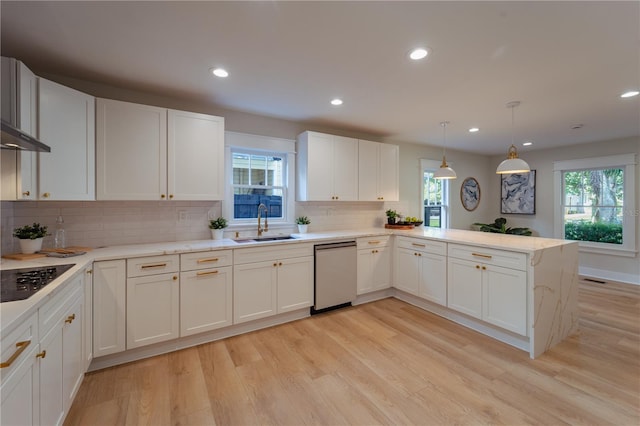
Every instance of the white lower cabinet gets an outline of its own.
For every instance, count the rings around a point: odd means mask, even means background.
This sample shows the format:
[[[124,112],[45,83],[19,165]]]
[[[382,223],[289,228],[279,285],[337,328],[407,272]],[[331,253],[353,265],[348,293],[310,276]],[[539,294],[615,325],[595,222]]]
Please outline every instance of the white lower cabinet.
[[[505,251],[482,249],[469,246],[451,245],[449,250],[448,271],[449,276],[448,289],[448,307],[468,315],[521,335],[527,335],[527,289],[526,256],[521,253],[514,253]]]
[[[396,237],[396,243],[395,278],[394,287],[409,293],[442,305],[447,305],[447,280],[446,243],[406,237]]]
[[[83,357],[84,371],[88,370],[90,364],[93,358],[93,279],[93,265],[90,265],[84,269],[84,307],[83,330]]]
[[[172,339],[179,337],[180,282],[178,269],[179,261],[179,255],[158,256],[135,259],[128,259],[127,264],[128,271],[127,286],[126,318],[127,330],[127,349],[135,348]]]
[[[94,358],[124,351],[126,347],[126,260],[111,260],[94,262],[93,269],[93,353]]]
[[[57,425],[61,423],[64,415],[63,369],[63,336],[61,327],[55,327],[41,341],[40,345],[41,351],[35,356],[39,357],[40,393],[40,424],[45,425]]]
[[[357,294],[359,295],[391,287],[391,272],[392,260],[391,251],[388,246],[389,236],[381,236],[370,238],[361,238],[357,239]]]
[[[238,249],[234,254],[233,289],[234,323],[241,323],[307,307],[313,305],[313,273],[314,267],[313,248],[312,244],[299,244],[286,248],[275,248],[271,247]]]
[[[180,336],[187,336],[228,326],[233,323],[233,285],[232,250],[222,250],[211,252],[181,254],[180,293]]]

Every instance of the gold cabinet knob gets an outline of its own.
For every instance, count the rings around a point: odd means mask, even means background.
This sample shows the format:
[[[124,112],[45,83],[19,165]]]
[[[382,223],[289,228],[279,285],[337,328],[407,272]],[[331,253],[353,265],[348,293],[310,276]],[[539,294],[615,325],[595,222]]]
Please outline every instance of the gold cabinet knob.
[[[165,194],[161,194],[161,199],[165,199],[166,197],[166,195]]]
[[[46,350],[43,350],[43,351],[37,354],[36,353],[36,358],[43,358],[43,360],[46,356]]]
[[[43,198],[48,198],[50,197],[50,193],[46,192],[42,194]]]
[[[282,266],[282,262],[279,262],[279,266]]]
[[[169,199],[173,199],[174,197],[173,193],[172,195],[171,193],[169,196]]]
[[[92,270],[90,269],[89,269],[85,272],[88,274],[92,274]]]
[[[178,277],[174,275],[172,278],[175,282],[178,278]]]
[[[480,269],[480,266],[478,265],[474,266],[477,268],[475,269]]]
[[[486,270],[487,269],[486,266],[482,266],[482,270]]]
[[[278,266],[277,263],[274,263],[273,266],[276,267]]]
[[[70,324],[75,320],[76,316],[77,315],[73,314],[69,316],[68,316],[66,320],[65,319],[65,323],[69,323]]]
[[[26,191],[21,194],[25,196],[30,196],[30,191]]]

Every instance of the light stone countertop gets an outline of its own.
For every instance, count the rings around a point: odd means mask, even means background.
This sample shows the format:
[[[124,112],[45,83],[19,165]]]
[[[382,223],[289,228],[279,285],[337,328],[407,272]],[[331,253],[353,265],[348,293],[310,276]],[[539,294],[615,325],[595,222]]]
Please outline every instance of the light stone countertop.
[[[539,250],[567,244],[576,244],[575,242],[537,237],[527,237],[451,229],[445,230],[420,227],[413,230],[392,230],[381,228],[330,231],[317,233],[292,234],[296,239],[287,240],[238,243],[231,239],[186,241],[116,246],[95,249],[83,255],[67,258],[44,257],[26,261],[4,259],[0,260],[0,270],[4,270],[75,263],[76,265],[28,299],[0,304],[0,325],[3,336],[59,292],[68,279],[79,273],[84,273],[84,269],[94,261],[100,261],[149,256],[253,247],[293,244],[304,242],[313,243],[321,243],[347,239],[383,235],[398,235],[437,240],[450,243],[468,244],[482,247],[499,249],[532,254]]]

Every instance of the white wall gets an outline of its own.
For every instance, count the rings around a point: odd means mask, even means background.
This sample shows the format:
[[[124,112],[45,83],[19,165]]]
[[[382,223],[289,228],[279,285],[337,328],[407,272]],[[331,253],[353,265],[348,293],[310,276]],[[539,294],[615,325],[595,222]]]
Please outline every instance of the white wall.
[[[492,209],[488,214],[492,217],[505,217],[509,226],[530,227],[538,236],[554,238],[553,161],[588,158],[620,154],[636,153],[640,160],[640,138],[629,138],[620,140],[614,140],[528,152],[524,149],[519,150],[519,156],[528,162],[531,168],[536,170],[536,215],[500,215],[500,177],[495,178],[495,183],[489,189],[490,204]],[[582,272],[601,278],[610,279],[640,284],[640,258],[637,253],[633,258],[580,252],[580,267]],[[640,199],[640,185],[636,183],[636,206],[627,206],[628,213],[635,215],[636,225],[636,245],[640,248],[640,218],[638,214]],[[491,160],[491,167],[493,171],[505,156],[494,156]],[[637,165],[635,175],[640,177],[640,166]]]

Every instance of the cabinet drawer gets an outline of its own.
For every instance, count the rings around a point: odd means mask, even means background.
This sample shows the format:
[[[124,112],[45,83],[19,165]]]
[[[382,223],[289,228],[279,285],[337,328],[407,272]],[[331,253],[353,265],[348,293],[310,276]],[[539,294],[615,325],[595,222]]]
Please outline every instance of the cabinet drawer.
[[[380,236],[357,238],[357,249],[365,249],[379,247],[384,247],[388,245],[390,237],[389,235],[382,235]]]
[[[62,284],[65,286],[60,293],[56,295],[42,306],[38,309],[39,323],[39,333],[40,337],[44,337],[62,318],[69,304],[82,293],[84,276],[82,275],[76,275],[69,279],[67,284]]]
[[[416,251],[435,254],[443,255],[447,255],[447,243],[432,240],[415,238],[405,237],[397,237],[397,248],[404,248]]]
[[[279,259],[300,257],[313,256],[313,244],[296,243],[294,244],[286,245],[286,247],[276,247],[272,246],[235,249],[234,252],[234,264],[242,264],[266,261],[270,261]]]
[[[153,275],[164,273],[168,273],[177,272],[179,269],[179,255],[174,255],[154,256],[146,257],[127,259],[127,277],[135,277]]]
[[[0,376],[4,386],[8,377],[12,374],[25,358],[27,354],[31,352],[32,348],[37,346],[39,342],[37,322],[37,313],[33,313],[30,317],[12,331],[2,338],[0,345],[0,354],[2,366],[0,370]]]
[[[449,257],[477,262],[485,264],[498,266],[525,271],[527,268],[527,254],[479,247],[454,244],[449,244],[448,251]]]
[[[218,251],[212,251],[182,254],[180,255],[181,271],[186,271],[220,267],[227,266],[231,266],[233,261],[232,250],[220,250]]]

